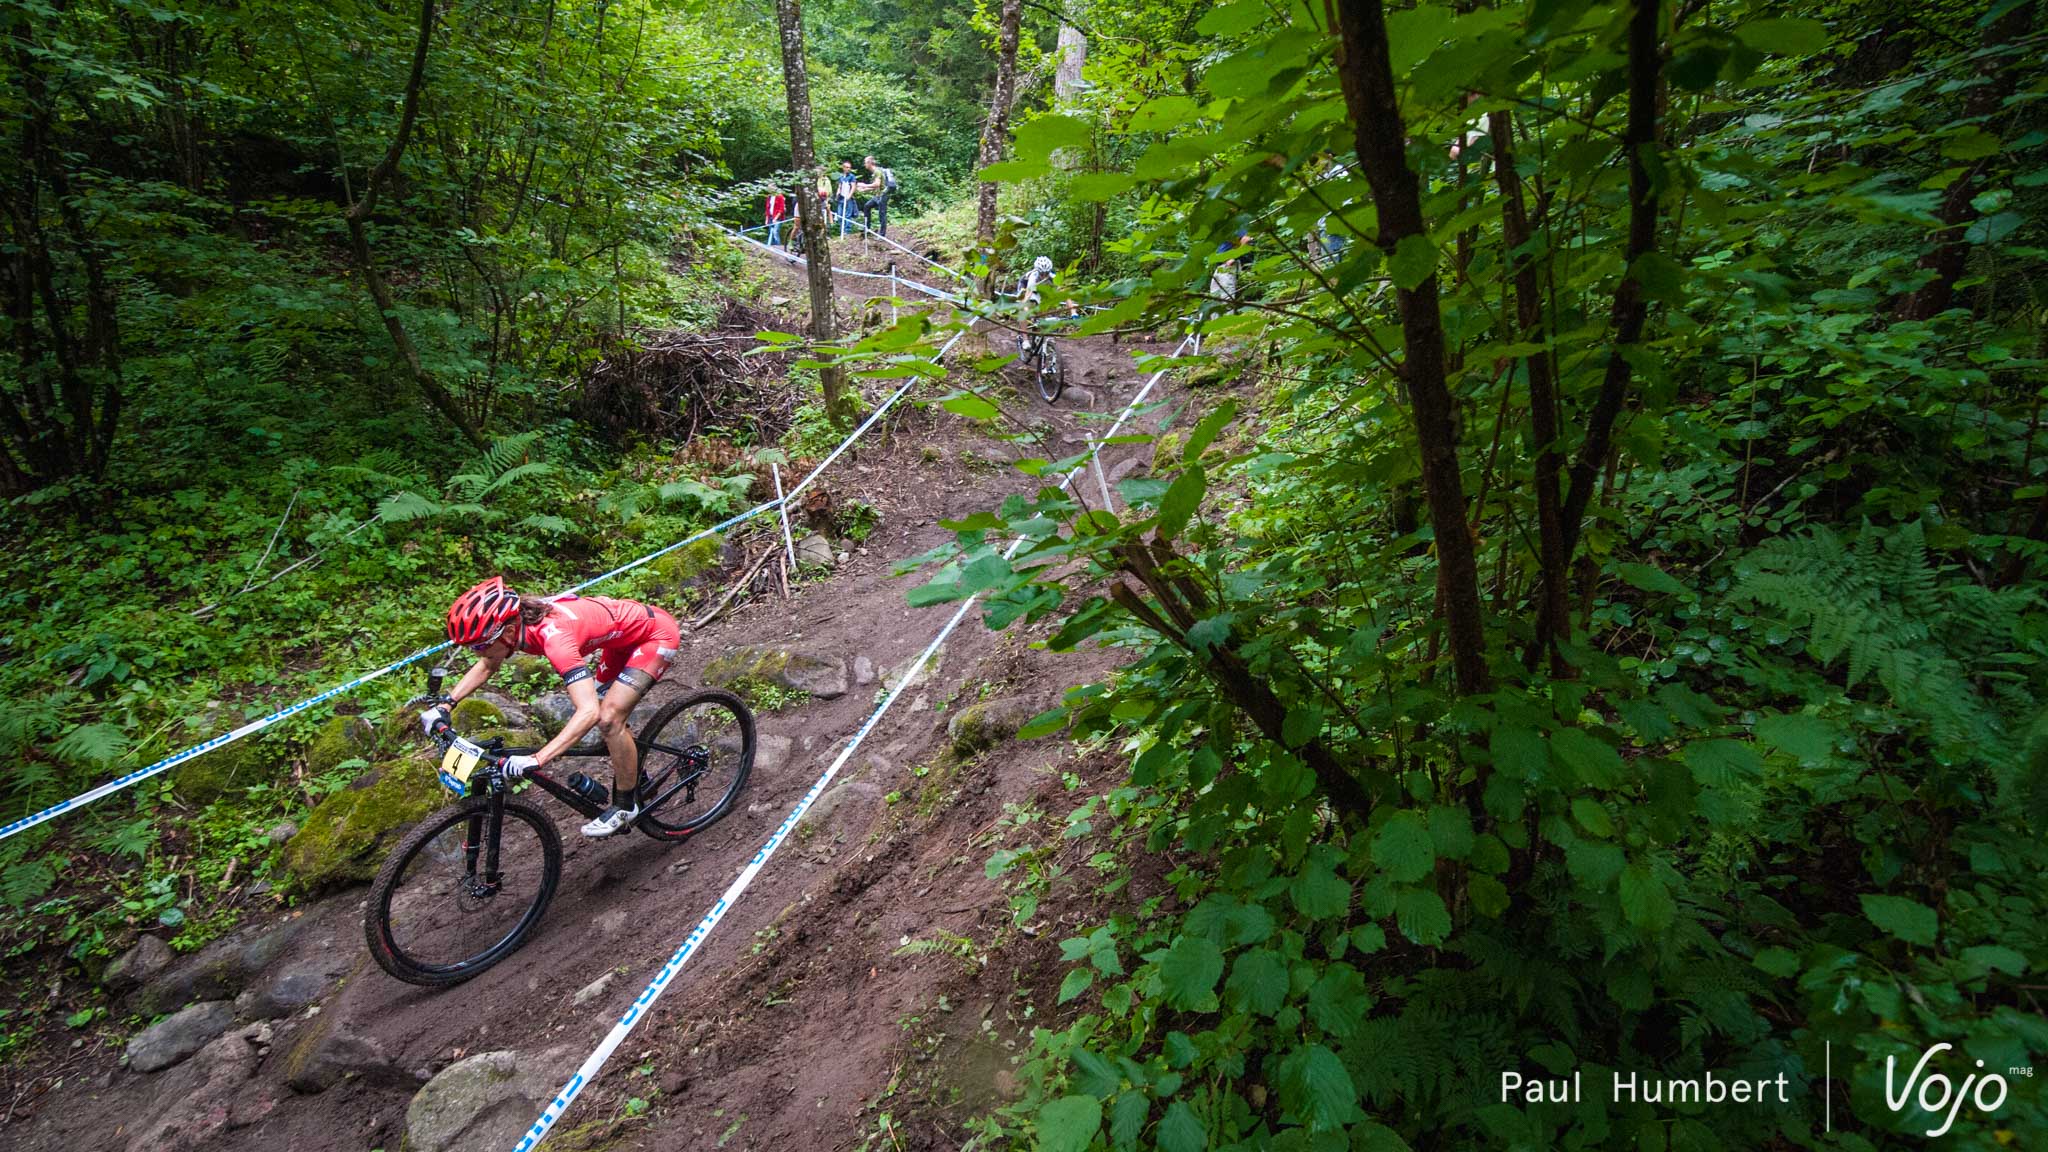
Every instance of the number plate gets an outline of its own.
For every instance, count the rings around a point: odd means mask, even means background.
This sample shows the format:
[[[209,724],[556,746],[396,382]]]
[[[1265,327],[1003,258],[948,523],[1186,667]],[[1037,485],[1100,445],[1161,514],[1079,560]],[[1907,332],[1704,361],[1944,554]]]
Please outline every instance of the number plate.
[[[483,748],[461,737],[456,737],[446,751],[439,770],[439,776],[444,786],[457,796],[462,796],[467,792],[469,780],[486,753]]]

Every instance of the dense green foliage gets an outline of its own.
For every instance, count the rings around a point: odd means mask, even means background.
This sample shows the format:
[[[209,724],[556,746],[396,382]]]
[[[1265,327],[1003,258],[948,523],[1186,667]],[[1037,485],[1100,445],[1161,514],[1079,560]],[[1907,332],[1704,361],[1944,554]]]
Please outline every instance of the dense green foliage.
[[[1150,476],[1123,481],[1121,513],[1051,488],[966,520],[919,601],[987,594],[990,626],[1053,617],[1058,649],[1094,640],[1128,646],[1137,660],[1029,728],[1075,731],[1134,754],[1129,782],[1074,813],[1069,836],[1103,835],[1109,895],[1130,881],[1117,852],[1174,853],[1164,890],[1066,941],[1065,1025],[1038,1032],[1024,1100],[987,1123],[1056,1149],[1917,1146],[1931,1130],[1975,1148],[2048,1141],[2048,1115],[2027,1077],[2048,1045],[2034,983],[2048,959],[2043,603],[2044,153],[2039,5],[1827,6],[1376,5],[1239,4],[1209,10],[1179,41],[1093,57],[1086,105],[1021,125],[1016,159],[991,174],[1040,190],[1031,243],[1085,258],[1093,204],[1114,220],[1095,330],[1211,308],[1210,343]],[[1675,1106],[1609,1100],[1609,1075],[1788,1077],[1789,1104]],[[2003,1077],[2010,1088],[1930,1116],[1906,1077],[1936,1044],[1929,1073]],[[1006,848],[989,868],[1017,879],[1020,923],[1035,916],[1052,846]],[[1565,1079],[1584,1071],[1583,1103],[1503,1098],[1502,1073]],[[1243,233],[1242,296],[1216,300],[1210,272]],[[1131,16],[1170,30],[1177,4]],[[1821,1076],[1832,1044],[1832,1137]]]

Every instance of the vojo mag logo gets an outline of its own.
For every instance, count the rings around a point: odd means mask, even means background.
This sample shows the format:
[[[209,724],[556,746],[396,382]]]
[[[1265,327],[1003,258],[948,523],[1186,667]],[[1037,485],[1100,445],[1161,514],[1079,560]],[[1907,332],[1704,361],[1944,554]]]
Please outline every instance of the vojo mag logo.
[[[1902,1082],[1896,1082],[1901,1063],[1896,1055],[1885,1058],[1884,1100],[1893,1113],[1903,1113],[1913,1104],[1936,1121],[1924,1133],[1929,1137],[1941,1137],[1949,1131],[1966,1105],[1988,1118],[2009,1098],[2009,1086],[2005,1074],[1995,1070],[1985,1072],[1986,1062],[1981,1059],[1974,1060],[1974,1067],[1958,1085],[1944,1071],[1928,1071],[1931,1061],[1954,1046],[1944,1041],[1924,1051]],[[2005,1072],[2031,1078],[2033,1072],[2031,1066],[2013,1066]]]

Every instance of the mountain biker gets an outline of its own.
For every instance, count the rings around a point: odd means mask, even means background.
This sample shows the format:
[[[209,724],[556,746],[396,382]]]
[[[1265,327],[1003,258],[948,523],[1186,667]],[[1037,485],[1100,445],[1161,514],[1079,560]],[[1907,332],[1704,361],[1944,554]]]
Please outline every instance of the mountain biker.
[[[1020,299],[1027,309],[1035,307],[1039,302],[1038,286],[1043,283],[1048,284],[1055,278],[1055,266],[1049,257],[1041,255],[1035,259],[1020,289]],[[1072,299],[1065,299],[1062,303],[1069,318],[1078,317],[1078,307]]]
[[[614,772],[613,804],[581,828],[585,837],[604,838],[632,826],[648,797],[641,793],[637,749],[626,721],[642,696],[663,675],[680,645],[679,626],[669,613],[633,600],[569,595],[551,598],[523,596],[507,587],[501,576],[493,576],[461,594],[447,612],[447,636],[479,656],[442,704],[422,715],[422,724],[431,735],[450,708],[486,683],[506,658],[517,651],[545,657],[560,675],[575,711],[554,738],[532,755],[508,758],[504,774],[514,778],[546,764],[576,744],[593,726],[599,729],[609,750]],[[593,651],[599,655],[595,671],[584,660]]]

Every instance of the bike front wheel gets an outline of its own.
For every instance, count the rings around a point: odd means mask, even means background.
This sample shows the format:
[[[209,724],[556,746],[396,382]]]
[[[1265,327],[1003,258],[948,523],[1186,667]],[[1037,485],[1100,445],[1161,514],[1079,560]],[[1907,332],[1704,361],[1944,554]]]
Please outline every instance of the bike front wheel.
[[[1066,385],[1065,369],[1059,355],[1056,343],[1047,337],[1041,344],[1036,366],[1036,375],[1040,394],[1047,403],[1057,402]]]
[[[650,797],[635,825],[646,835],[665,842],[679,842],[710,826],[729,812],[750,776],[756,749],[755,720],[749,708],[736,694],[718,689],[704,689],[664,706],[646,723],[638,737],[642,782]]]
[[[532,803],[513,798],[481,796],[467,799],[430,815],[401,841],[378,873],[366,907],[365,930],[370,953],[387,973],[409,983],[432,987],[452,985],[474,977],[517,950],[536,928],[559,882],[562,853],[560,837],[548,815]],[[489,846],[494,836],[497,846],[496,870],[490,868]],[[493,803],[503,804],[494,820]]]

